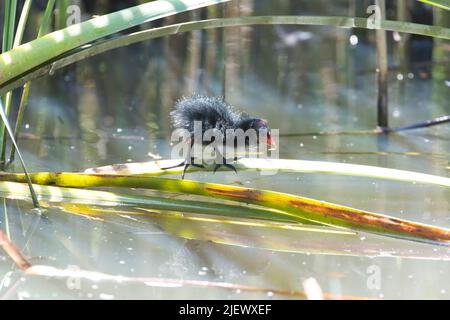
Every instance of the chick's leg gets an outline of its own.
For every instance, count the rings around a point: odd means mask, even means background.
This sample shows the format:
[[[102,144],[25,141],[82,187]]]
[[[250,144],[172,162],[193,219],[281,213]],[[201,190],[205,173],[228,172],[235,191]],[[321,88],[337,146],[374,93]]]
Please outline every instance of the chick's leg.
[[[204,166],[200,164],[196,164],[194,156],[192,154],[193,143],[194,143],[193,139],[191,139],[187,142],[190,144],[187,155],[185,160],[184,160],[179,164],[174,166],[162,168],[162,169],[166,170],[167,169],[171,169],[180,167],[184,167],[183,168],[181,179],[184,179],[187,170],[189,166],[192,166],[200,168],[204,168]]]
[[[214,174],[221,166],[224,166],[232,170],[237,174],[237,171],[235,167],[231,164],[227,163],[226,152],[224,157],[223,153],[216,149],[216,162],[213,171]],[[233,156],[234,161],[238,160],[236,156]]]

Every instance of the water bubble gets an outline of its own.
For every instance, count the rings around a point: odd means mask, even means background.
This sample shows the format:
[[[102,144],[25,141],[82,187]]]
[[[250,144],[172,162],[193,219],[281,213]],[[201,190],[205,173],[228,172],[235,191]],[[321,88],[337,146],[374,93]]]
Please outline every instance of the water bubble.
[[[132,150],[134,148],[131,146],[132,145],[128,146],[128,150]]]
[[[99,295],[100,299],[109,300],[114,299],[114,295],[103,293],[102,293]]]
[[[28,129],[30,128],[30,126],[27,122],[27,124],[25,124],[25,128]]]
[[[398,118],[400,116],[400,112],[397,108],[397,110],[394,110],[393,113],[393,117]]]
[[[402,81],[404,78],[403,74],[399,74],[401,73],[397,74],[397,80]]]
[[[408,79],[413,79],[414,78],[414,74],[410,72],[410,73],[407,74]]]
[[[352,46],[356,46],[358,44],[359,40],[357,36],[355,35],[351,35],[349,39],[349,41]]]
[[[118,128],[117,127],[116,132],[120,133],[124,130],[122,128]]]

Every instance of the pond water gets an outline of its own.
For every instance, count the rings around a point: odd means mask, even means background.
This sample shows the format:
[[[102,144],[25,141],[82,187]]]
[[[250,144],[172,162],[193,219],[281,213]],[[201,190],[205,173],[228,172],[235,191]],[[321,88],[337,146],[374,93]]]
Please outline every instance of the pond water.
[[[224,68],[226,100],[239,109],[268,120],[272,128],[280,129],[279,158],[343,162],[379,166],[449,176],[450,126],[446,125],[386,135],[371,134],[376,122],[376,62],[373,32],[313,26],[255,26],[194,32],[144,42],[96,56],[33,82],[28,111],[19,145],[31,171],[78,171],[90,167],[116,163],[141,162],[170,157],[170,126],[168,114],[177,98],[195,92],[216,95],[222,94]],[[221,218],[216,216],[160,212],[144,206],[108,206],[79,204],[67,202],[44,202],[46,210],[42,217],[35,216],[30,200],[2,198],[5,210],[0,216],[0,228],[8,228],[12,240],[32,263],[79,270],[97,271],[116,276],[220,282],[257,287],[262,291],[250,291],[243,288],[226,289],[212,286],[207,288],[167,281],[161,285],[151,280],[139,282],[23,276],[6,257],[0,257],[0,276],[4,279],[0,296],[13,299],[44,298],[109,299],[113,298],[188,299],[242,298],[261,299],[298,298],[278,291],[303,291],[305,279],[314,278],[324,293],[342,297],[450,299],[450,248],[360,233],[356,235],[328,234],[264,223],[258,220]],[[374,179],[311,173],[279,173],[271,177],[248,171],[236,175],[232,172],[191,172],[188,179],[240,185],[280,191],[449,228],[449,190],[442,187]],[[406,57],[398,59],[398,44],[388,32],[390,55],[389,92],[390,123],[395,128],[450,113],[449,41],[432,43],[419,37],[411,37]],[[307,6],[306,1],[289,1],[275,8],[267,2],[242,1],[224,9],[225,15],[310,14],[322,15],[331,14],[322,3]],[[167,19],[166,24],[205,16],[212,17],[223,13],[210,10]],[[352,14],[343,0],[332,6],[334,16]],[[151,191],[119,190],[123,193],[159,194]],[[433,47],[442,54],[424,59]],[[12,170],[21,171],[16,163]]]

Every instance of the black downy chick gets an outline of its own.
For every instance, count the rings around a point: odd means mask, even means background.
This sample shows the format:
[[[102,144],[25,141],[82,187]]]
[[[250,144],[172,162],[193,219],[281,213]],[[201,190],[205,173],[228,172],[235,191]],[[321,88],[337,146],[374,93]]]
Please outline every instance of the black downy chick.
[[[201,134],[202,138],[206,130],[213,129],[219,130],[225,138],[227,129],[242,129],[244,132],[249,129],[254,129],[259,137],[259,132],[266,132],[266,141],[268,145],[273,145],[271,133],[266,120],[251,117],[246,114],[234,111],[232,107],[228,104],[220,97],[211,97],[200,95],[192,95],[194,96],[181,98],[175,105],[174,109],[170,114],[172,124],[175,129],[185,129],[191,134],[190,147],[193,145],[195,132],[194,121],[201,121],[202,125],[202,130]],[[194,164],[190,155],[188,159],[178,166],[184,166],[182,177],[183,180],[187,169],[191,165],[200,167],[204,166]],[[235,167],[226,163],[226,159],[224,159],[223,165],[233,170],[237,173]],[[214,168],[214,172],[219,168],[222,164],[216,164]],[[203,142],[203,144],[208,144],[211,142]]]

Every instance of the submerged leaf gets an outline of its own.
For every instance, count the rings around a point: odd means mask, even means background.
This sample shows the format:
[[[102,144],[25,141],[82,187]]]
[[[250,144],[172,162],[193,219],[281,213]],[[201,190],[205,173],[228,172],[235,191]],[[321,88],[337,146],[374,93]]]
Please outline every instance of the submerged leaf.
[[[419,241],[449,243],[450,239],[450,230],[443,228],[405,220],[389,216],[343,206],[285,193],[211,183],[203,183],[195,181],[130,175],[93,174],[64,172],[56,173],[43,172],[30,174],[34,183],[48,185],[53,185],[65,187],[118,187],[151,189],[177,193],[190,194],[211,197],[248,203],[275,209],[288,219],[303,219],[332,226],[352,228],[356,230],[378,233],[383,235]],[[24,182],[26,177],[22,174],[1,173],[0,180],[6,181]]]

